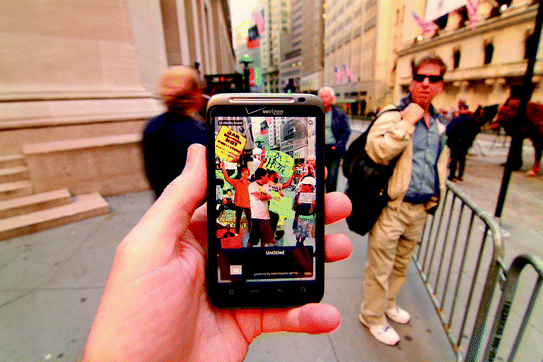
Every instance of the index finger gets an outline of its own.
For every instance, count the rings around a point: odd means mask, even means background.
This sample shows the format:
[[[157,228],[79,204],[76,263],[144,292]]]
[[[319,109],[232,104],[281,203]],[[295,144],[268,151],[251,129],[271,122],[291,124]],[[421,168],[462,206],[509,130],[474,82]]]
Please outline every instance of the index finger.
[[[352,210],[352,205],[350,200],[344,193],[338,192],[330,192],[325,195],[325,224],[330,224],[344,219],[349,216]]]

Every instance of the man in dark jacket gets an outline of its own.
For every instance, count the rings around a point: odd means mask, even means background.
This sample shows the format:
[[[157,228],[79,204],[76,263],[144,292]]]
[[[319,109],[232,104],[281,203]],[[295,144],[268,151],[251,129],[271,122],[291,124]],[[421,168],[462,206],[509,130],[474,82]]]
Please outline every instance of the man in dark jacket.
[[[147,177],[154,191],[157,198],[162,194],[167,185],[181,173],[185,166],[188,147],[194,143],[207,145],[207,135],[205,123],[198,113],[205,103],[198,73],[195,69],[184,66],[175,66],[167,69],[163,74],[159,88],[159,92],[168,111],[150,120],[144,129],[142,144]]]
[[[347,115],[340,109],[334,106],[336,99],[335,93],[333,89],[329,87],[324,87],[319,90],[318,95],[324,104],[325,112],[325,165],[328,172],[328,176],[326,180],[326,191],[331,192],[336,190],[340,163],[346,151],[346,145],[351,133],[350,121]]]
[[[467,153],[480,129],[480,128],[465,103],[461,101],[459,104],[459,113],[447,126],[447,144],[451,151],[451,159],[449,167],[450,171],[448,179],[452,181],[458,180],[462,182]],[[456,172],[458,165],[458,175]]]

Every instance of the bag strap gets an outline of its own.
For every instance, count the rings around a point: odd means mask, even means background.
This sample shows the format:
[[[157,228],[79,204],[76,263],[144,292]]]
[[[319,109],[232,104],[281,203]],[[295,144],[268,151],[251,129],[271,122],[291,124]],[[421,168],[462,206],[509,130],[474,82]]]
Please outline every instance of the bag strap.
[[[350,147],[352,147],[355,142],[364,142],[364,148],[367,141],[367,137],[369,133],[371,128],[378,119],[380,117],[384,114],[388,112],[392,112],[401,111],[401,108],[393,105],[389,105],[382,110],[376,117],[374,117],[370,124],[367,128],[353,143]],[[348,167],[348,172],[349,178],[352,173],[353,169],[358,161],[362,158],[368,154],[363,150],[360,152],[350,160]],[[390,164],[394,165],[399,157],[396,157]]]

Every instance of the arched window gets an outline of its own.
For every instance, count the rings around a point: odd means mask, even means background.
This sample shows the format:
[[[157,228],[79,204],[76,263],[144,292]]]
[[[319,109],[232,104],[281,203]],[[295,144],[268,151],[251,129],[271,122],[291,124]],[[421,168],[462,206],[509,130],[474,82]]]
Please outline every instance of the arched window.
[[[484,65],[491,64],[494,50],[494,46],[493,46],[492,42],[487,42],[484,49]]]
[[[455,69],[459,68],[461,55],[460,50],[458,50],[458,49],[454,51],[453,56],[453,69]]]

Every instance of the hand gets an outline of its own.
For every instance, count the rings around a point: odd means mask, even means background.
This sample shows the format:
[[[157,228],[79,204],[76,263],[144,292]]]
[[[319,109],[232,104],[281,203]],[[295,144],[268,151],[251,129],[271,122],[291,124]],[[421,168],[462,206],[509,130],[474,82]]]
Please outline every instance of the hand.
[[[341,320],[339,312],[332,306],[324,304],[309,304],[298,308],[254,310],[224,310],[213,308],[208,299],[205,283],[205,267],[207,255],[206,206],[198,207],[204,198],[206,189],[206,176],[205,147],[194,145],[189,148],[184,172],[168,186],[161,196],[119,245],[85,351],[84,361],[110,361],[133,360],[161,361],[166,360],[215,361],[243,361],[249,345],[260,333],[283,331],[302,332],[314,334],[331,332],[339,327]],[[345,259],[350,255],[352,248],[351,242],[344,234],[325,236],[325,248],[326,260],[330,262]],[[343,193],[335,192],[326,195],[326,224],[345,218],[350,213],[351,207],[348,199]]]
[[[410,103],[404,110],[400,112],[400,117],[401,115],[402,120],[413,125],[417,123],[423,116],[424,115],[424,111],[422,107],[415,103]]]

